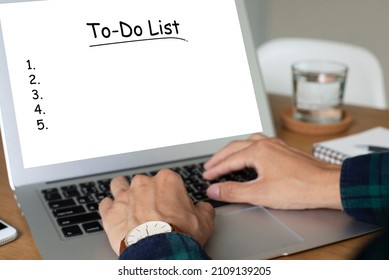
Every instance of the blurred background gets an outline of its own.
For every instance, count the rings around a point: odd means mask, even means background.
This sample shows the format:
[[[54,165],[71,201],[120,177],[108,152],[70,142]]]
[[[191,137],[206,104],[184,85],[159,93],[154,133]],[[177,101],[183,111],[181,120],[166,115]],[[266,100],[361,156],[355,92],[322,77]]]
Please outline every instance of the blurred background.
[[[358,45],[368,49],[376,55],[380,62],[383,68],[385,80],[385,88],[389,89],[389,35],[388,31],[389,21],[389,1],[385,0],[245,0],[249,17],[253,32],[254,40],[257,46],[268,40],[283,37],[304,37],[331,40]],[[387,100],[389,100],[389,90],[386,90]]]

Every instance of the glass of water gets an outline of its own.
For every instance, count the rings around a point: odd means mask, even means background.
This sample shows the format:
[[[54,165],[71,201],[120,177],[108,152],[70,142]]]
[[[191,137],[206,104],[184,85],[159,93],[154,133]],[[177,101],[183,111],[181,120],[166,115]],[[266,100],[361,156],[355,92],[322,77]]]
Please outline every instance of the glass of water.
[[[292,65],[293,79],[293,117],[298,120],[314,123],[325,124],[337,122],[341,120],[343,114],[342,109],[343,99],[348,67],[341,63],[329,61],[315,61],[311,60],[298,62]]]

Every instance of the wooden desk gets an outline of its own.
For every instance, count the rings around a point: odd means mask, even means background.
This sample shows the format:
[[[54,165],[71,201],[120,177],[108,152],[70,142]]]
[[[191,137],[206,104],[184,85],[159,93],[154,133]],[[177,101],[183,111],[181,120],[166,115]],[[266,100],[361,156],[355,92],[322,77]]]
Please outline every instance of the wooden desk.
[[[20,211],[14,198],[13,193],[9,185],[2,142],[0,138],[1,145],[0,150],[0,218],[17,229],[19,235],[16,240],[6,245],[0,246],[0,260],[5,259],[13,260],[22,259],[41,259],[41,256],[32,238],[30,231],[26,222]]]
[[[275,124],[278,136],[291,145],[310,154],[311,152],[312,144],[318,141],[329,139],[333,137],[339,137],[354,133],[379,125],[389,127],[389,110],[379,110],[350,106],[345,107],[353,116],[354,120],[349,130],[341,134],[330,136],[308,136],[295,133],[283,129],[280,117],[280,111],[290,104],[290,98],[276,95],[269,95],[270,102],[274,116]],[[31,236],[28,226],[15,201],[8,182],[3,150],[1,148],[0,155],[0,218],[17,228],[19,235],[18,239],[6,245],[0,247],[0,259],[41,259],[41,256]],[[365,244],[374,237],[375,234],[369,234],[364,236],[329,245],[281,258],[282,259],[349,259]]]

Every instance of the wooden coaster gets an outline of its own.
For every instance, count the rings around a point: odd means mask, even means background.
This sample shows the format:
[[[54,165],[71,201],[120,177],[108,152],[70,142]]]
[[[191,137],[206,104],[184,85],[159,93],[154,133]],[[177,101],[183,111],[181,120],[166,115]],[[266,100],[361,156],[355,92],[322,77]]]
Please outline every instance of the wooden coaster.
[[[312,135],[327,135],[336,134],[341,132],[347,129],[351,125],[352,117],[347,111],[343,111],[343,116],[342,120],[336,123],[326,124],[318,124],[300,121],[295,119],[292,114],[292,108],[288,107],[283,110],[281,115],[284,126],[289,130],[303,134]]]

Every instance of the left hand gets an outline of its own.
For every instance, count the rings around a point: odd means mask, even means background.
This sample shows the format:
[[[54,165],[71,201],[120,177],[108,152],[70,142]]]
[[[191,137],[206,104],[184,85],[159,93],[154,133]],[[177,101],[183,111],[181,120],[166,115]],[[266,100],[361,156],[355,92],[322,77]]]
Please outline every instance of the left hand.
[[[247,167],[255,169],[258,175],[257,179],[247,182],[229,182],[215,183],[208,188],[207,193],[210,198],[223,201],[248,203],[278,209],[302,209],[323,208],[342,209],[340,194],[340,168],[318,160],[289,146],[277,138],[268,138],[260,134],[255,134],[246,140],[232,142],[217,153],[204,165],[205,169],[203,177],[208,180],[213,180],[225,174],[243,169]]]
[[[152,177],[141,175],[135,176],[130,184],[124,177],[118,177],[112,180],[111,185],[111,189],[114,199],[106,198],[101,201],[99,208],[104,228],[108,236],[112,248],[119,255],[120,242],[130,230],[143,223],[149,221],[162,221],[173,224],[196,239],[202,246],[210,236],[213,230],[213,225],[215,214],[214,208],[209,203],[201,202],[194,205],[187,192],[181,177],[176,173],[170,170],[161,170],[156,176]]]

